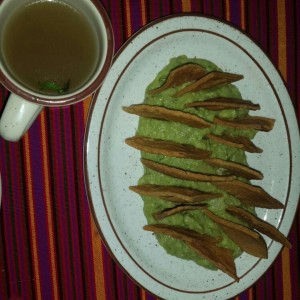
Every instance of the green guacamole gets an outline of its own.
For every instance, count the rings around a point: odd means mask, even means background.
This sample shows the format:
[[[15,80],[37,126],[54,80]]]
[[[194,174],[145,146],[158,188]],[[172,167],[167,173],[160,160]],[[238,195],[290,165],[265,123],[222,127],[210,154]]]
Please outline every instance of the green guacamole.
[[[247,109],[213,111],[206,109],[184,108],[186,103],[218,97],[226,97],[241,98],[240,92],[234,85],[230,84],[197,92],[190,92],[178,98],[174,96],[177,90],[183,87],[171,88],[157,95],[150,95],[147,91],[160,87],[164,82],[172,69],[187,63],[197,63],[209,71],[220,70],[214,63],[202,59],[180,56],[170,60],[169,64],[162,69],[154,80],[147,88],[145,94],[144,104],[155,105],[160,105],[168,108],[182,110],[199,116],[208,121],[213,121],[215,116],[231,119],[249,114]],[[252,139],[257,132],[253,130],[237,130],[216,125],[211,128],[199,129],[190,127],[180,123],[164,121],[140,117],[137,131],[137,135],[158,139],[173,141],[179,143],[192,145],[198,148],[212,151],[212,157],[223,159],[247,165],[246,155],[243,150],[220,144],[205,138],[206,133],[220,134],[225,133],[233,136],[242,135]],[[152,214],[175,206],[177,204],[157,198],[144,196],[144,213],[149,224],[161,223],[182,226],[208,235],[224,237],[218,246],[231,249],[235,258],[243,251],[223,233],[219,226],[203,214],[201,210],[187,211],[170,216],[159,222],[154,219]],[[241,223],[238,219],[225,212],[227,205],[240,205],[239,200],[219,190],[210,183],[187,181],[170,177],[147,168],[145,168],[144,173],[138,183],[189,187],[206,192],[216,192],[224,194],[222,198],[206,201],[210,210],[221,217]],[[191,171],[211,174],[226,175],[226,170],[209,166],[205,162],[198,160],[168,157],[167,156],[150,154],[142,152],[141,157],[168,165]],[[212,264],[198,255],[184,243],[168,236],[157,234],[156,236],[159,243],[169,254],[185,259],[192,260],[198,264],[210,269],[216,269]],[[249,211],[254,212],[254,208],[243,207]]]

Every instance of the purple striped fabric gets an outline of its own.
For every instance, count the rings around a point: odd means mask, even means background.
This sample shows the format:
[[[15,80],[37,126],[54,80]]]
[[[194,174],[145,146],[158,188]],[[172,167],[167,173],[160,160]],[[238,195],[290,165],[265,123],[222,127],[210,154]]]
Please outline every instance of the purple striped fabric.
[[[46,108],[23,139],[16,143],[9,143],[0,138],[0,169],[2,180],[2,205],[0,215],[0,300],[13,299],[106,299],[155,300],[155,296],[136,285],[114,261],[102,242],[91,215],[85,190],[83,170],[83,154],[84,132],[87,119],[87,112],[91,98],[85,101],[66,108]],[[294,0],[223,0],[102,0],[111,20],[115,37],[115,46],[117,51],[126,40],[144,25],[163,16],[183,12],[193,12],[215,17],[228,21],[254,39],[269,56],[284,78],[299,120],[300,116],[299,103],[300,81],[300,1]],[[253,286],[234,298],[243,300],[262,299],[300,299],[300,274],[299,259],[300,247],[299,240],[300,230],[299,208],[288,238],[294,246],[290,251],[283,251],[271,267]],[[4,107],[9,92],[0,84],[0,112]]]

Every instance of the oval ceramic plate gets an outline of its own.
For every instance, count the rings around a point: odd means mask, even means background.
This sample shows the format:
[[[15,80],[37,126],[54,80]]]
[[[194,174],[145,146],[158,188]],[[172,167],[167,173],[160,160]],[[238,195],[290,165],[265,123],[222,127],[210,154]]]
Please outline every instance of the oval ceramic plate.
[[[220,21],[196,15],[178,15],[159,20],[146,26],[131,38],[119,51],[100,91],[94,99],[90,112],[85,141],[85,161],[86,183],[92,212],[105,243],[114,258],[137,283],[159,297],[170,299],[226,299],[239,293],[254,283],[268,268],[281,250],[281,246],[265,237],[268,246],[269,258],[263,260],[244,254],[236,260],[237,272],[240,279],[238,283],[220,271],[209,271],[190,261],[185,261],[167,254],[163,248],[158,245],[154,236],[141,228],[147,223],[143,213],[143,203],[139,196],[128,190],[128,186],[136,184],[143,172],[139,152],[125,145],[124,139],[134,135],[138,124],[138,117],[123,112],[121,107],[143,102],[145,88],[168,62],[170,58],[184,54],[190,57],[204,58],[214,62],[225,71],[244,75],[244,79],[236,83],[244,98],[260,104],[261,110],[255,114],[276,118],[275,128],[270,133],[258,133],[254,142],[265,151],[261,155],[251,154],[247,158],[251,166],[262,171],[265,177],[263,181],[254,183],[262,186],[270,194],[285,204],[285,210],[257,210],[259,216],[277,227],[286,235],[289,231],[296,209],[299,195],[300,167],[299,157],[300,149],[298,127],[293,107],[285,86],[276,69],[260,48],[240,31]]]

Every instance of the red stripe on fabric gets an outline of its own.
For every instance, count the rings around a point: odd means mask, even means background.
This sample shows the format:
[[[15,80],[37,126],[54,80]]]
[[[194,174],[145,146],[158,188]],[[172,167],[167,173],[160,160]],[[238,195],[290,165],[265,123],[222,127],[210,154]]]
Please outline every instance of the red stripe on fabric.
[[[124,276],[125,276],[122,270],[116,265],[115,267],[116,273],[117,291],[117,295],[118,299],[125,299],[127,298],[126,291],[126,285],[124,281]],[[127,280],[129,280],[128,278]]]
[[[84,135],[84,130],[77,125],[84,123],[84,105],[80,103],[77,105],[72,107],[72,123],[75,125],[72,132],[73,136],[73,147],[75,150],[73,160],[75,178],[74,189],[76,192],[76,201],[78,225],[78,234],[80,238],[79,243],[80,255],[80,259],[82,266],[83,273],[81,274],[84,285],[84,290],[86,294],[87,292],[92,300],[96,297],[95,280],[94,268],[86,268],[86,264],[92,266],[94,262],[93,256],[91,254],[93,251],[93,246],[92,239],[94,234],[91,222],[91,214],[86,197],[84,182],[84,178],[82,170],[79,166],[83,166],[83,149],[82,147]]]
[[[32,298],[32,291],[27,283],[32,281],[32,277],[30,265],[30,253],[28,244],[27,227],[26,216],[27,218],[26,210],[24,206],[25,197],[24,196],[24,191],[25,191],[22,179],[23,173],[20,167],[22,164],[21,157],[22,159],[22,149],[19,143],[11,147],[11,151],[10,156],[15,158],[11,160],[11,169],[16,171],[13,174],[14,183],[13,184],[14,195],[13,196],[14,208],[15,230],[16,248],[15,250],[18,256],[17,261],[15,262],[18,267],[19,274],[17,278],[19,280],[18,287],[19,295],[23,295],[24,299],[28,298]]]
[[[72,151],[70,154],[68,147],[68,135],[65,118],[68,117],[69,109],[65,108],[60,111],[59,121],[60,123],[61,129],[60,133],[62,137],[61,144],[62,162],[62,180],[61,184],[63,185],[62,190],[63,190],[62,199],[64,203],[64,218],[63,220],[65,228],[65,233],[64,237],[65,242],[65,246],[67,250],[69,258],[69,270],[68,268],[69,275],[68,275],[74,298],[77,293],[81,294],[82,289],[77,286],[77,275],[75,271],[75,267],[76,261],[74,257],[76,257],[77,251],[73,238],[77,239],[75,233],[73,236],[73,230],[77,230],[73,226],[73,222],[76,222],[76,216],[72,215],[72,212],[74,200],[74,196],[73,192],[70,187],[74,185],[73,180],[72,171],[68,168],[71,168],[69,159],[72,155]]]
[[[8,178],[8,187],[3,186],[3,190],[2,209],[4,224],[5,224],[4,231],[5,238],[6,244],[5,242],[6,249],[5,249],[7,261],[8,273],[8,281],[7,283],[9,291],[10,296],[18,296],[19,294],[18,287],[16,283],[19,279],[18,265],[18,258],[15,263],[16,245],[15,246],[16,236],[14,222],[15,217],[13,216],[14,212],[14,200],[15,192],[13,187],[14,183],[14,173],[11,167],[11,149],[7,142],[5,145],[5,154],[3,153],[6,157],[5,173]]]
[[[298,209],[295,218],[295,220],[292,227],[289,235],[289,239],[292,245],[293,245],[291,250],[290,251],[292,260],[291,267],[291,274],[293,274],[292,279],[291,277],[291,282],[293,294],[293,299],[300,299],[300,288],[299,284],[300,280],[300,265],[299,256],[298,256],[300,252],[300,240],[299,236],[300,228],[300,218],[299,207]]]
[[[53,239],[54,237],[54,254],[56,258],[55,265],[56,263],[57,276],[58,280],[57,281],[57,288],[59,299],[63,298],[63,292],[64,288],[62,286],[63,283],[62,278],[63,278],[62,273],[62,267],[61,257],[59,249],[60,249],[59,230],[57,210],[56,185],[54,173],[56,154],[53,147],[57,144],[54,141],[52,128],[51,125],[52,115],[47,111],[45,115],[46,119],[46,123],[48,134],[48,139],[49,141],[47,146],[48,150],[47,151],[49,156],[48,157],[50,167],[49,170],[49,175],[51,179],[49,185],[51,197],[51,211],[53,223],[52,225],[54,234]]]
[[[211,2],[209,1],[203,1],[203,12],[206,14],[212,14],[211,7]]]
[[[272,283],[273,283],[274,292],[276,299],[283,299],[283,290],[282,271],[282,256],[280,255],[276,260],[272,267],[272,272],[273,270],[274,274],[272,278],[273,279]]]
[[[272,1],[268,1],[269,9],[268,17],[269,19],[269,28],[268,32],[269,40],[269,47],[268,51],[272,61],[277,67],[278,65],[278,33],[277,29],[278,29],[277,8],[276,2]]]
[[[223,2],[225,1],[214,1],[212,7],[212,12],[215,17],[222,18],[223,16]]]
[[[247,30],[252,37],[257,40],[258,40],[258,20],[256,15],[257,9],[257,0],[252,0],[254,1],[248,1],[247,4],[247,9],[248,15],[247,13],[248,26]],[[253,13],[254,12],[256,13]]]
[[[260,46],[263,50],[267,51],[269,47],[268,42],[268,35],[267,37],[268,31],[268,16],[269,12],[267,9],[267,2],[265,1],[261,1],[258,6],[257,8],[258,10],[258,23],[259,25],[258,30],[259,39],[258,39]]]
[[[266,299],[265,296],[265,277],[261,278],[255,285],[255,296],[256,298],[254,299]]]
[[[154,0],[152,1],[146,1],[147,3],[147,8],[149,15],[149,21],[155,20],[161,16],[161,5],[164,5],[166,1],[163,1],[161,4],[161,1]]]
[[[2,270],[2,272],[0,272],[0,295],[6,299],[8,298],[8,290],[7,281],[8,283],[7,274],[7,267],[6,263],[7,259],[6,257],[5,248],[4,234],[3,227],[4,229],[3,218],[2,210],[0,208],[0,270]]]
[[[70,108],[70,124],[73,124],[70,134],[70,147],[69,151],[72,151],[72,157],[70,157],[70,166],[71,164],[73,169],[69,176],[73,175],[72,185],[72,189],[74,193],[73,197],[74,201],[73,206],[73,213],[76,217],[76,223],[74,222],[74,233],[78,239],[75,245],[78,251],[74,253],[74,260],[78,260],[78,264],[74,266],[77,267],[78,276],[78,280],[82,281],[82,286],[81,286],[83,297],[87,298],[93,296],[87,294],[90,293],[94,296],[92,287],[91,287],[89,279],[90,279],[86,271],[84,256],[84,248],[83,248],[86,243],[85,236],[90,235],[91,227],[84,224],[89,224],[89,218],[85,218],[87,219],[82,224],[81,217],[83,211],[80,199],[85,199],[85,194],[82,193],[82,186],[84,186],[84,179],[82,178],[78,179],[79,173],[77,167],[77,162],[79,166],[84,164],[81,160],[82,156],[82,146],[80,147],[77,145],[82,145],[82,137],[78,130],[77,121],[81,124],[84,122],[83,105],[82,103],[79,103]],[[81,234],[86,228],[90,229],[85,234]],[[81,114],[77,113],[78,109],[82,107]]]
[[[274,299],[274,294],[273,277],[274,275],[272,270],[268,272],[267,271],[265,275],[264,274],[265,286],[265,291],[267,288],[268,293],[268,297],[271,299]]]
[[[124,23],[123,8],[122,4],[114,1],[111,1],[109,5],[110,10],[111,14],[111,18],[110,18],[114,31],[115,46],[116,50],[124,43],[125,39],[125,34],[123,30],[123,29],[125,25]]]
[[[137,286],[132,280],[128,279],[127,280],[127,298],[129,299],[136,300],[140,299],[139,296],[138,292],[138,288]]]
[[[166,14],[167,12],[173,14],[180,12],[182,12],[182,4],[180,0],[175,0],[177,1],[164,1],[162,5],[160,14],[161,16]]]
[[[192,0],[191,3],[191,11],[194,12],[198,12],[202,13],[204,12],[203,5],[204,1],[194,1]]]
[[[18,159],[18,151],[16,151],[16,147],[10,147],[10,151],[9,156],[16,158],[10,161],[10,169],[16,171],[11,173],[12,178],[14,178],[14,182],[12,182],[12,187],[13,187],[11,196],[11,200],[10,205],[11,205],[10,216],[12,222],[13,240],[12,238],[14,248],[12,252],[15,266],[16,273],[16,277],[11,281],[10,281],[12,285],[14,285],[18,296],[22,295],[21,294],[21,287],[20,282],[21,278],[20,273],[20,262],[22,261],[20,255],[20,246],[22,246],[21,239],[22,241],[22,234],[19,233],[20,228],[19,223],[21,217],[23,213],[21,208],[19,204],[19,187],[16,187],[15,183],[21,181],[16,168]]]
[[[299,38],[295,40],[295,37],[297,37],[297,31],[300,29],[297,26],[297,20],[299,16],[297,16],[297,11],[295,6],[295,1],[286,1],[286,23],[287,55],[287,86],[291,96],[294,106],[297,102],[297,94],[298,80],[299,76],[297,76],[297,72],[300,68],[299,61],[299,54],[297,51],[297,41],[299,42]]]
[[[57,257],[59,257],[59,265],[61,276],[61,285],[62,289],[61,292],[64,298],[71,297],[69,298],[75,297],[74,290],[72,286],[71,274],[71,267],[67,227],[66,216],[66,205],[68,205],[68,199],[65,200],[63,163],[65,159],[63,155],[61,146],[63,142],[63,136],[60,118],[60,109],[54,109],[50,111],[50,129],[52,133],[51,149],[50,153],[52,157],[51,160],[53,164],[52,169],[52,177],[54,189],[54,193],[53,197],[54,203],[54,210],[56,222],[55,226],[57,241]]]
[[[45,112],[41,112],[41,131],[40,135],[42,147],[42,154],[44,182],[45,189],[44,196],[46,206],[46,210],[48,234],[49,253],[50,259],[51,284],[52,288],[53,298],[54,300],[59,298],[58,293],[58,281],[59,279],[57,273],[58,266],[57,265],[57,258],[55,248],[55,243],[53,223],[53,214],[51,202],[52,196],[50,185],[51,185],[50,174],[49,170],[51,166],[50,167],[49,161],[48,140],[46,136],[47,132],[47,129],[45,117]]]
[[[102,253],[104,265],[104,272],[106,291],[105,289],[106,299],[117,299],[117,289],[116,282],[115,269],[114,263],[110,255],[104,245],[103,245],[101,251],[102,249]]]
[[[75,142],[72,138],[72,132],[74,127],[70,113],[70,109],[68,108],[62,112],[63,119],[64,143],[64,152],[65,170],[64,179],[68,189],[66,192],[66,198],[65,200],[69,202],[67,206],[67,216],[69,232],[68,231],[70,245],[69,247],[72,252],[71,263],[73,273],[75,291],[76,295],[80,298],[84,298],[83,293],[83,289],[80,270],[83,266],[81,265],[80,252],[80,242],[78,238],[79,236],[78,227],[77,225],[79,221],[78,218],[76,200],[77,195],[75,193],[76,190],[75,185],[75,176],[76,176],[73,163],[74,159],[73,152],[73,146]]]

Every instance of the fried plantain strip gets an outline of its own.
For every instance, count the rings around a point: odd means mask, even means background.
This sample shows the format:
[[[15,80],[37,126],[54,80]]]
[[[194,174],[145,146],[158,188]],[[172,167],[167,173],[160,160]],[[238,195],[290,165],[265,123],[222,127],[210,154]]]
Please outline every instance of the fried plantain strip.
[[[231,239],[244,251],[248,253],[257,257],[264,258],[268,258],[268,252],[266,244],[263,238],[259,233],[248,228],[242,225],[229,221],[218,216],[207,209],[203,209],[204,213],[212,220],[221,226],[223,230],[228,236]]]
[[[129,189],[141,195],[146,196],[151,196],[158,197],[171,202],[180,203],[196,203],[222,197],[223,195],[219,193],[210,193],[202,192],[198,190],[190,188],[170,186],[148,185],[139,185],[137,186],[130,186]]]
[[[209,88],[220,85],[227,84],[240,80],[244,78],[243,75],[229,73],[216,71],[213,71],[205,75],[195,82],[185,87],[177,92],[175,96],[179,97],[189,92],[193,92]]]
[[[264,151],[252,143],[249,139],[243,136],[233,137],[232,137],[228,135],[224,135],[220,136],[211,134],[207,134],[206,137],[210,138],[209,139],[222,144],[232,147],[244,150],[245,151],[252,153],[261,153]]]
[[[280,243],[289,249],[291,249],[291,244],[288,240],[277,228],[266,222],[260,219],[254,215],[241,208],[234,206],[229,206],[226,210],[230,213],[239,218],[243,221],[247,222],[250,225],[255,229],[264,234],[268,236],[272,239]]]
[[[211,182],[226,181],[234,180],[235,176],[230,175],[226,176],[212,175],[197,173],[173,167],[142,158],[141,161],[143,165],[151,169],[169,176],[184,180],[195,181]]]
[[[188,107],[199,108],[206,108],[212,110],[236,109],[242,108],[250,110],[257,110],[261,109],[259,104],[255,104],[252,102],[248,100],[237,99],[233,98],[227,98],[221,97],[219,98],[214,98],[203,101],[196,101],[189,103],[188,103],[184,106]]]
[[[203,159],[211,166],[223,168],[227,170],[232,174],[238,176],[243,177],[247,179],[254,179],[259,180],[263,179],[263,174],[259,171],[244,165],[237,163],[220,159],[214,158]]]
[[[270,118],[255,116],[247,116],[245,117],[232,120],[223,119],[221,118],[215,117],[213,122],[219,125],[231,127],[239,129],[253,129],[267,132],[272,130],[274,126],[275,120]]]
[[[220,240],[210,236],[204,235],[194,231],[180,227],[170,225],[158,224],[153,225],[148,225],[144,226],[144,230],[151,231],[157,234],[162,234],[167,235],[173,238],[184,241],[188,246],[200,256],[208,260],[218,268],[232,277],[237,281],[239,280],[236,273],[236,268],[234,262],[233,256],[231,250],[225,248],[219,247],[215,244]]]
[[[181,212],[192,210],[198,210],[203,208],[207,204],[200,204],[196,205],[181,205],[168,209],[154,213],[153,212],[153,217],[157,220],[161,220],[165,218]]]
[[[270,195],[263,189],[261,187],[242,182],[238,180],[232,180],[234,181],[220,182],[214,182],[213,184],[217,187],[232,195],[238,199],[243,203],[247,205],[265,208],[269,208],[280,209],[284,208],[284,205],[276,199]]]
[[[148,118],[152,118],[161,120],[178,122],[187,125],[191,127],[200,128],[207,128],[212,126],[212,123],[208,122],[201,118],[195,115],[178,110],[169,109],[164,107],[155,105],[138,104],[136,105],[132,105],[128,107],[123,107],[123,110],[128,113],[137,115],[143,117]]]
[[[207,72],[204,68],[197,64],[195,64],[189,63],[176,68],[170,71],[170,72],[166,80],[162,86],[156,89],[155,89],[148,91],[149,94],[154,95],[160,93],[169,88],[175,87],[187,82],[189,82],[197,80],[206,74]]]
[[[149,138],[140,136],[134,136],[125,140],[126,144],[133,147],[137,149],[148,153],[157,154],[179,158],[202,159],[210,157],[211,153],[210,151],[203,150],[190,145],[186,145],[173,142],[169,141],[154,139]]]

